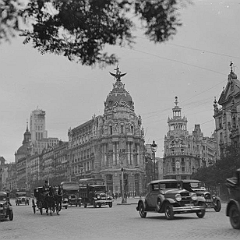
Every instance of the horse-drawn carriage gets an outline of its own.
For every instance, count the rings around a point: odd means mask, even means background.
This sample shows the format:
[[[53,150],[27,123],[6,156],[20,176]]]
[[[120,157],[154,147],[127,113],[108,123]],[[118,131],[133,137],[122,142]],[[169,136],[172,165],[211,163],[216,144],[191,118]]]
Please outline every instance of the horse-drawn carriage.
[[[49,187],[49,191],[44,191],[46,190],[42,187],[37,187],[39,188],[34,189],[34,195],[35,199],[32,199],[32,205],[34,214],[35,214],[37,209],[38,211],[39,209],[41,216],[43,212],[43,209],[46,209],[47,216],[49,210],[51,216],[56,210],[57,215],[59,215],[59,211],[61,210],[61,203],[62,197],[57,194],[54,188]]]

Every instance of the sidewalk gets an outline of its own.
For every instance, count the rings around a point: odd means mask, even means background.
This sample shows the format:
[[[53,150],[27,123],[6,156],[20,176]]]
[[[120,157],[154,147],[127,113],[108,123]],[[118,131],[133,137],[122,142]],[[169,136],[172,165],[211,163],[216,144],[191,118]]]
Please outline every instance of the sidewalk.
[[[137,204],[140,197],[131,197],[127,198],[127,199],[126,203],[122,203],[122,198],[121,197],[117,199],[114,199],[114,202],[118,205],[128,205]]]

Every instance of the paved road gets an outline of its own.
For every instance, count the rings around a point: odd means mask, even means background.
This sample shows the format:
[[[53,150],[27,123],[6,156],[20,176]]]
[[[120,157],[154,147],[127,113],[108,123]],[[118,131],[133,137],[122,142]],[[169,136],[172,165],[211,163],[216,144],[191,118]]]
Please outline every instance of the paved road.
[[[176,215],[175,219],[171,221],[166,220],[163,214],[149,213],[145,219],[141,219],[136,209],[136,205],[137,199],[129,199],[127,203],[133,203],[128,205],[118,205],[122,200],[115,201],[112,208],[107,207],[97,208],[90,207],[86,208],[80,207],[70,207],[61,211],[58,217],[55,213],[54,216],[40,215],[39,211],[34,215],[31,206],[14,206],[14,219],[12,222],[8,220],[0,222],[0,240],[6,240],[14,239],[23,240],[37,240],[41,239],[52,240],[136,240],[148,239],[153,240],[159,240],[163,239],[174,240],[180,240],[184,239],[189,240],[207,240],[212,239],[225,240],[229,239],[234,240],[240,239],[240,230],[232,229],[230,225],[229,220],[225,215],[226,204],[223,204],[221,212],[217,213],[210,208],[203,219],[199,219],[195,214],[188,214]]]

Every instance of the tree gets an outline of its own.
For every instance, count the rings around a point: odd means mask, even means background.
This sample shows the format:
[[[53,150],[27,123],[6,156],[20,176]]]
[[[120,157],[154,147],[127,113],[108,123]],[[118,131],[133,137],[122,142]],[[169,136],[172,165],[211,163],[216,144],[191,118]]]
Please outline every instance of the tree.
[[[221,157],[221,159],[211,166],[198,169],[198,171],[192,175],[192,179],[197,179],[204,182],[208,186],[213,186],[219,184],[223,184],[225,183],[227,178],[231,178],[234,174],[236,170],[236,169],[240,168],[240,162],[239,155],[240,157],[240,152],[239,148],[234,146],[235,145],[231,145],[226,148],[226,155]]]
[[[16,10],[13,18],[16,24],[16,15],[24,18],[26,22],[30,22],[32,28],[23,30],[21,35],[25,37],[24,43],[32,43],[34,48],[39,50],[43,54],[48,52],[66,56],[70,60],[75,60],[83,64],[92,66],[96,64],[102,65],[115,64],[118,60],[117,55],[105,53],[105,47],[109,45],[116,45],[123,46],[126,44],[130,46],[134,45],[134,37],[133,33],[136,27],[132,17],[136,17],[141,23],[147,37],[155,43],[160,43],[169,40],[177,31],[177,27],[181,26],[178,12],[178,8],[186,6],[190,0],[95,0],[29,0],[29,4],[20,11]],[[5,4],[15,2],[18,0],[4,0]],[[19,30],[17,26],[13,29]],[[6,25],[6,27],[12,28]]]
[[[17,1],[19,0],[0,0],[0,43],[4,40],[9,41],[11,37],[15,36],[15,32],[18,31],[20,31],[19,25],[20,9],[21,4]]]

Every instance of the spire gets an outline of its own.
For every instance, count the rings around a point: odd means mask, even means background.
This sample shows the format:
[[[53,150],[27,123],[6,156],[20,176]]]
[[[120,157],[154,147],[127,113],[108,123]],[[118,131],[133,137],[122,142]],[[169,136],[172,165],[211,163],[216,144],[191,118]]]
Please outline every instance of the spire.
[[[28,120],[26,123],[26,132],[29,132],[28,127]]]
[[[175,96],[175,103],[176,107],[178,103],[178,98],[179,97]]]

